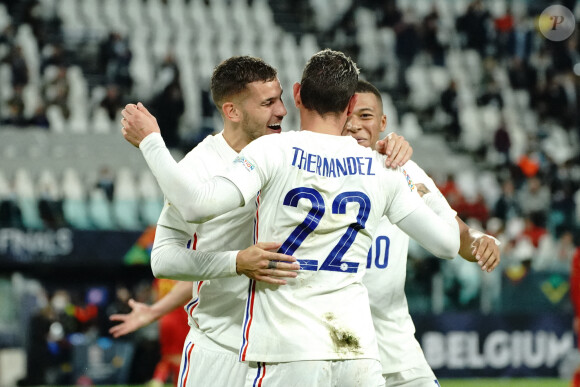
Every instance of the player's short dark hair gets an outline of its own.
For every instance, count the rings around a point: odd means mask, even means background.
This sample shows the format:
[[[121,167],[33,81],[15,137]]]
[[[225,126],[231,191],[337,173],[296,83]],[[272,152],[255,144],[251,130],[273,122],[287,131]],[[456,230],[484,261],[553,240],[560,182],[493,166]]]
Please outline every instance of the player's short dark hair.
[[[247,84],[258,81],[267,82],[273,81],[277,76],[277,70],[259,58],[250,56],[234,56],[223,61],[215,67],[211,79],[210,86],[212,98],[219,111],[223,103],[229,98],[244,91]]]
[[[365,80],[359,79],[357,84],[356,91],[358,93],[370,93],[374,94],[379,102],[381,107],[383,102],[382,97],[380,92],[374,85],[369,82]]]
[[[302,103],[307,109],[314,110],[321,115],[329,113],[341,113],[347,106],[350,99],[355,93],[359,71],[354,61],[341,52],[325,49],[313,55],[307,63],[302,74],[300,94]]]

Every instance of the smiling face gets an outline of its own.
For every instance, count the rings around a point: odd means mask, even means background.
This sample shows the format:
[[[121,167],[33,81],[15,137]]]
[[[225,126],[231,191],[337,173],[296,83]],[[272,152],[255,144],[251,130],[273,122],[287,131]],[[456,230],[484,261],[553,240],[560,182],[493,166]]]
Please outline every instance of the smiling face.
[[[263,135],[281,132],[281,123],[287,111],[281,99],[282,91],[279,81],[276,79],[272,81],[264,82],[259,81],[250,83],[246,85],[246,89],[242,94],[237,104],[242,114],[241,123],[244,132],[248,138],[249,142]]]
[[[356,139],[359,144],[374,149],[376,143],[379,139],[380,133],[386,129],[386,124],[387,120],[384,114],[379,100],[373,93],[367,92],[357,92],[358,97],[353,114],[349,117],[343,130],[341,135],[349,135]]]

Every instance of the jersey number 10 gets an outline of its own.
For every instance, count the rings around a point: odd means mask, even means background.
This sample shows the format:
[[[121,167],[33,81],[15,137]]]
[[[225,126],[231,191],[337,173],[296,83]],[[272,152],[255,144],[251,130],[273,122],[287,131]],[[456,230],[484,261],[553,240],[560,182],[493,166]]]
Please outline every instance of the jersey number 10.
[[[389,254],[390,240],[386,235],[382,235],[375,238],[375,246],[370,248],[367,257],[367,263],[366,268],[368,269],[372,267],[373,261],[373,254],[374,256],[374,263],[375,267],[379,269],[383,269],[388,266],[389,258]],[[384,248],[384,254],[383,251],[383,246]],[[372,253],[374,249],[374,254]]]

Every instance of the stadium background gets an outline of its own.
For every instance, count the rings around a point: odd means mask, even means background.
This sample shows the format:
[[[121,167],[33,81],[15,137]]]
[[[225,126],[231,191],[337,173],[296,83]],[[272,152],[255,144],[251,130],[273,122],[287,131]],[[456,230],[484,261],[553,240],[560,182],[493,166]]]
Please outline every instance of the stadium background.
[[[404,135],[415,149],[414,158],[435,180],[464,221],[501,239],[502,265],[488,275],[459,259],[447,263],[433,258],[418,246],[411,246],[407,277],[409,305],[417,326],[417,335],[436,374],[443,379],[496,377],[505,382],[522,377],[568,378],[578,362],[569,296],[571,258],[579,245],[580,207],[580,108],[578,29],[564,42],[547,41],[536,29],[538,15],[549,5],[564,4],[580,19],[580,8],[575,1],[468,0],[302,0],[294,1],[240,0],[2,0],[0,10],[0,385],[7,386],[26,376],[27,365],[36,370],[20,384],[115,383],[146,383],[158,358],[157,329],[155,324],[122,340],[112,340],[107,333],[110,313],[127,311],[128,297],[152,303],[152,278],[148,263],[155,223],[162,204],[162,195],[141,157],[120,135],[120,109],[128,102],[142,101],[157,117],[167,142],[177,158],[222,125],[209,97],[208,82],[213,66],[231,55],[248,54],[261,57],[278,68],[282,86],[288,91],[310,55],[327,46],[348,53],[360,64],[361,76],[377,85],[383,93],[388,129]],[[282,97],[289,111],[283,130],[299,128],[289,91]]]

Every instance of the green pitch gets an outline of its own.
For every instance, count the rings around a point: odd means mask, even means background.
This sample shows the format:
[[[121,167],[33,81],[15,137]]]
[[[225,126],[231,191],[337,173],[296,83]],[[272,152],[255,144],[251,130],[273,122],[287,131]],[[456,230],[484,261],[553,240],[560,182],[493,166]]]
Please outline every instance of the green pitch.
[[[548,379],[544,378],[526,379],[501,379],[491,378],[489,379],[440,379],[441,387],[502,387],[506,386],[513,387],[569,387],[571,381],[559,379]]]

